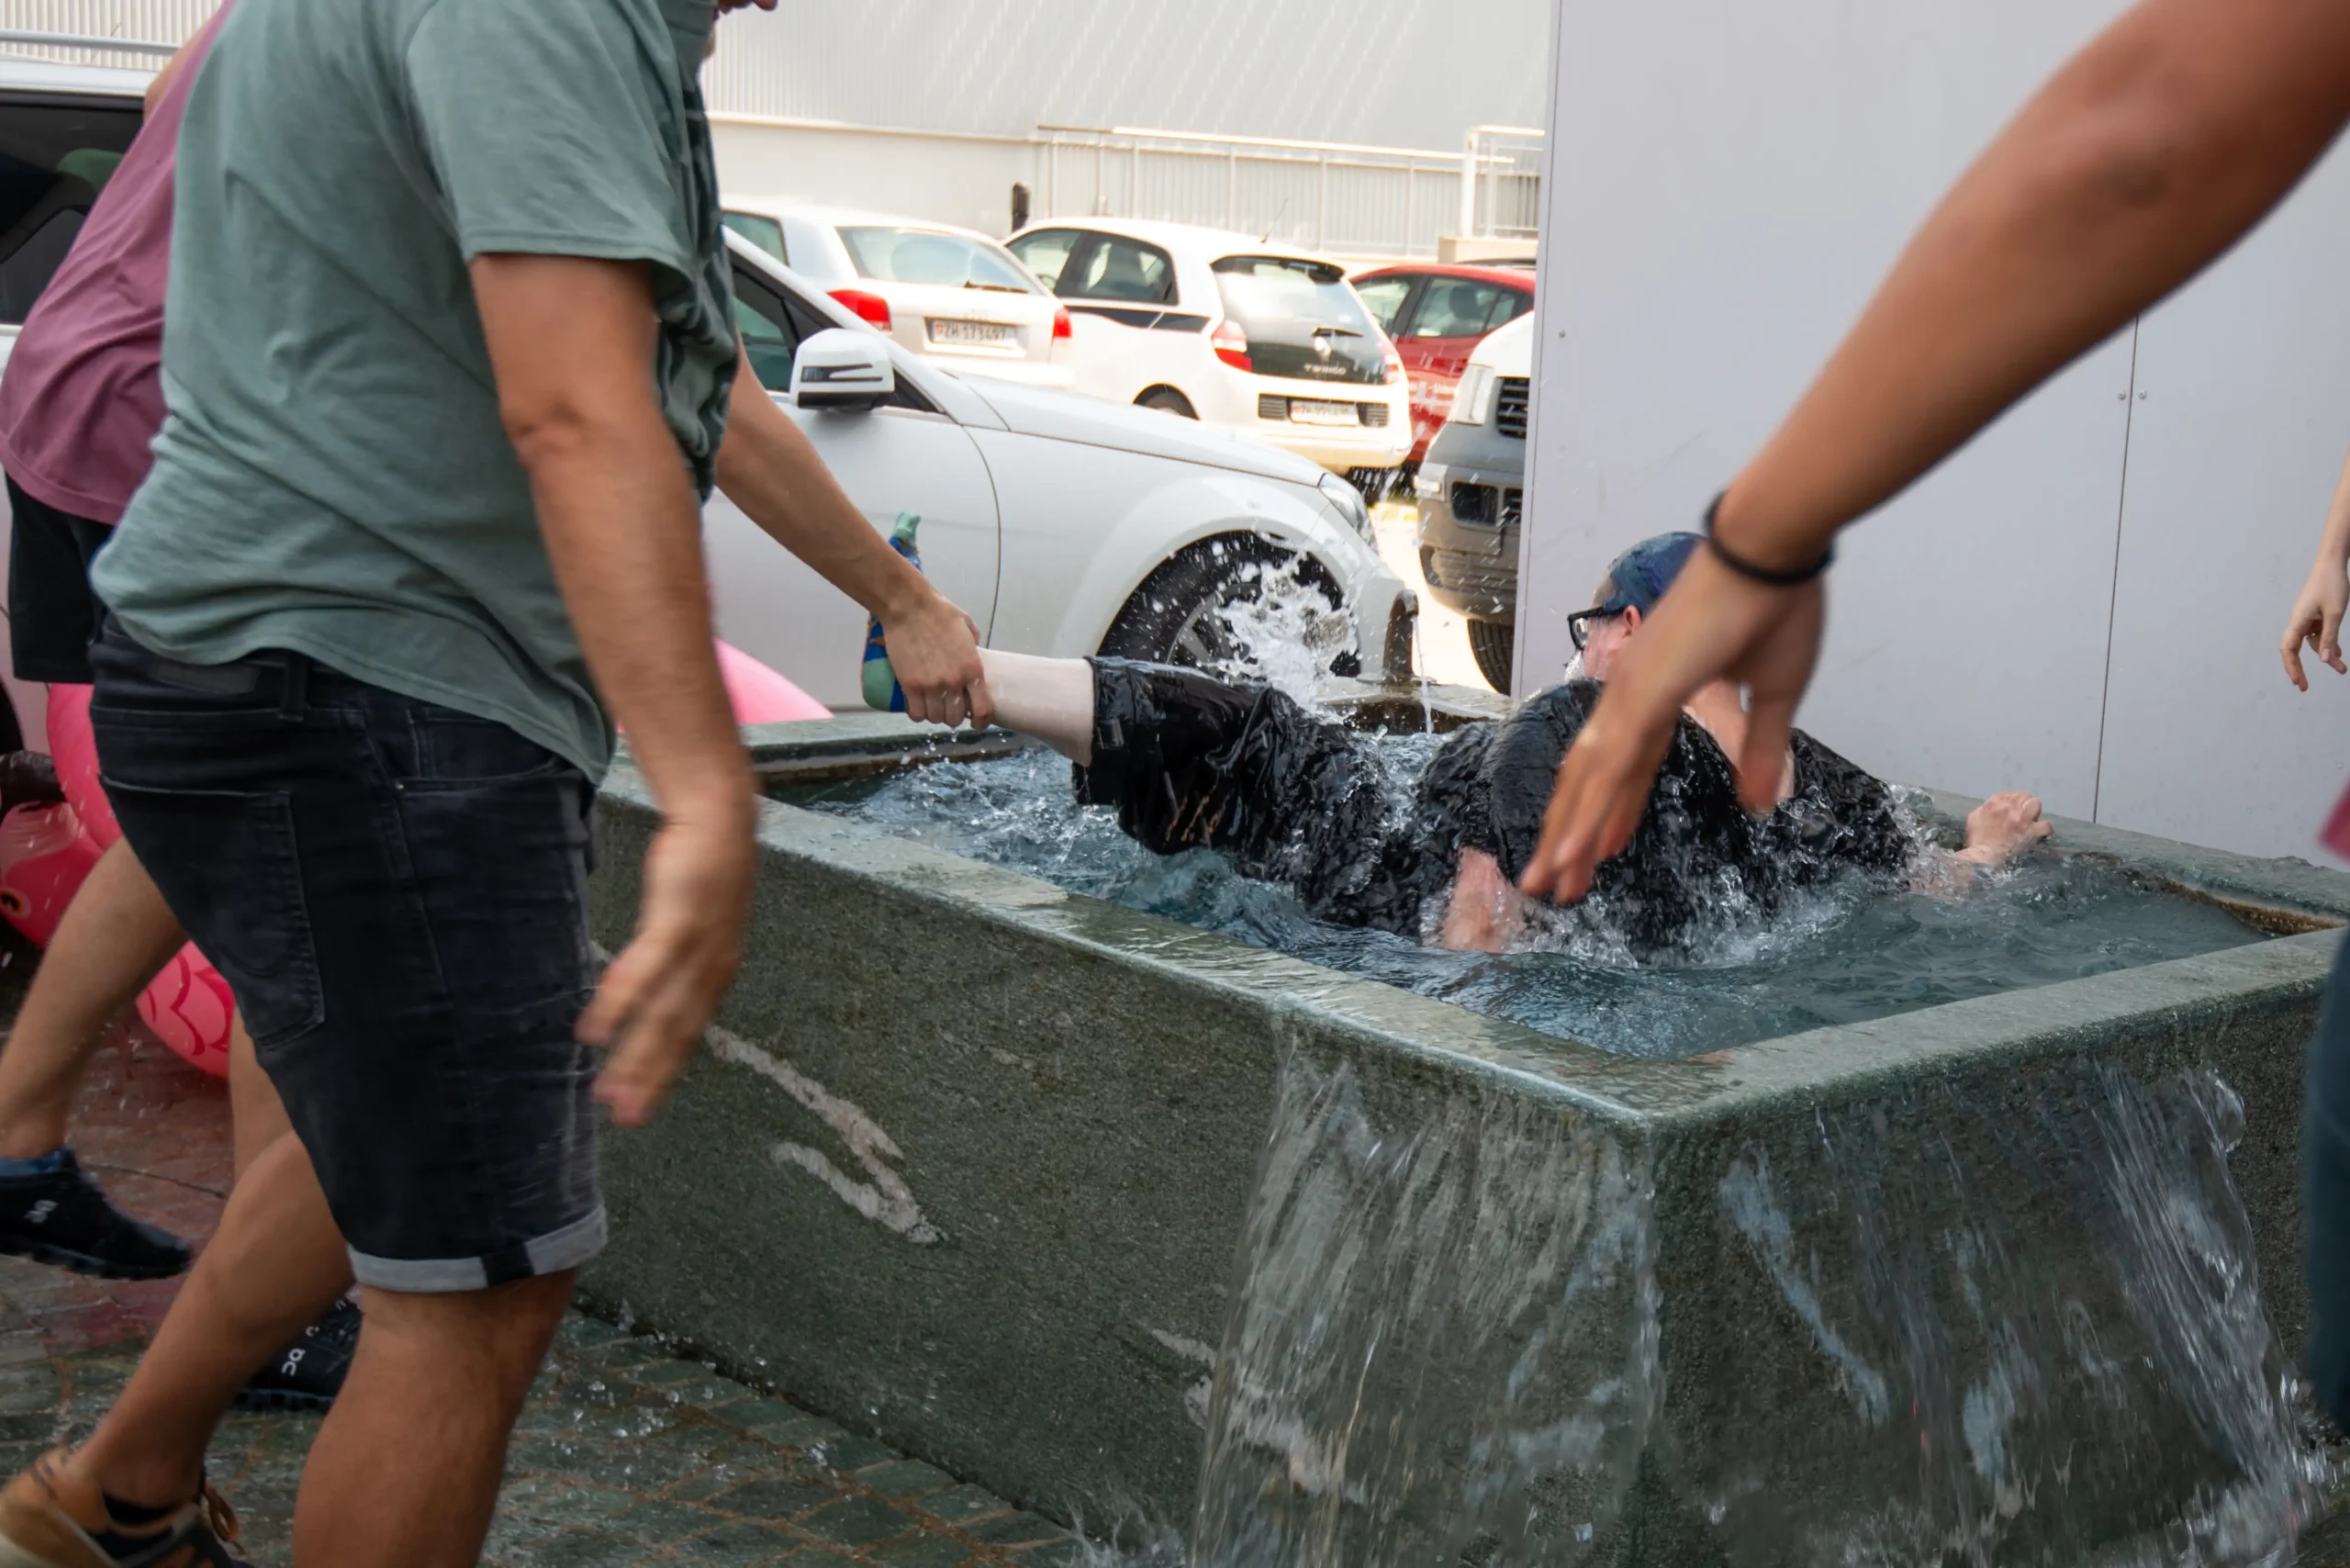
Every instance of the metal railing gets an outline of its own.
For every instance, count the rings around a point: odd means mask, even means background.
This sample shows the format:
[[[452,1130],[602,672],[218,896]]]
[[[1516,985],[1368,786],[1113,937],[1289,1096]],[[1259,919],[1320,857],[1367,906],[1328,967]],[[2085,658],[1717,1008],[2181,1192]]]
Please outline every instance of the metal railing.
[[[1172,221],[1225,228],[1337,255],[1433,256],[1445,234],[1474,238],[1532,238],[1538,227],[1541,131],[1482,126],[1468,133],[1463,151],[1453,151],[1125,128],[1102,128],[1039,126],[1038,218],[1102,217]]]

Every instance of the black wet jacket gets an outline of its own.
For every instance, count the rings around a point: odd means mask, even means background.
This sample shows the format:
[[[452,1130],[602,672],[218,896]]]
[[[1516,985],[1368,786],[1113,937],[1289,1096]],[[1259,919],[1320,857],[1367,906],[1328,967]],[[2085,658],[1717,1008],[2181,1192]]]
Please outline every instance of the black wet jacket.
[[[1213,846],[1247,874],[1286,884],[1322,919],[1421,936],[1452,883],[1462,850],[1484,850],[1514,879],[1530,860],[1559,762],[1598,697],[1596,683],[1582,680],[1545,689],[1504,721],[1472,722],[1447,738],[1400,807],[1367,736],[1314,714],[1272,688],[1232,685],[1187,669],[1097,659],[1094,763],[1075,772],[1080,800],[1116,807],[1124,831],[1158,853]],[[1856,871],[1894,884],[1907,869],[1915,846],[1885,785],[1805,734],[1794,734],[1795,795],[1760,819],[1738,802],[1731,762],[1707,731],[1684,716],[1633,842],[1597,869],[1587,910],[1642,958],[1671,957],[1712,912],[1731,906],[1767,916],[1790,891]]]

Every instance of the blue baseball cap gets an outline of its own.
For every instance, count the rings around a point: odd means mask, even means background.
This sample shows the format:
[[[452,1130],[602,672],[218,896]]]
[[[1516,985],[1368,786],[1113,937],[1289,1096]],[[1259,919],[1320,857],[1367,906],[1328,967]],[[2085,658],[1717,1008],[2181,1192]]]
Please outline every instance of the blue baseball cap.
[[[1645,617],[1670,588],[1692,553],[1703,542],[1700,533],[1677,531],[1654,536],[1630,546],[1611,562],[1606,575],[1613,590],[1598,610],[1610,616],[1630,608],[1638,608]]]

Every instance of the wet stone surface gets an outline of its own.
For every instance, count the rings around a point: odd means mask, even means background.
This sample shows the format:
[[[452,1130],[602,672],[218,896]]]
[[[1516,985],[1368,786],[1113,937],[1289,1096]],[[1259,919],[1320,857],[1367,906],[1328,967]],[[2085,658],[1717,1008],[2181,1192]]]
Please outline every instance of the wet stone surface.
[[[1061,1529],[936,1469],[604,1324],[576,1315],[566,1325],[517,1429],[504,1493],[483,1561],[505,1568],[617,1568],[635,1564],[704,1564],[711,1568],[964,1568],[1075,1563],[1078,1548]],[[113,1402],[178,1283],[92,1281],[15,1259],[0,1259],[0,1473],[12,1473],[53,1444],[80,1439]],[[124,1039],[104,1047],[77,1103],[74,1140],[84,1159],[124,1207],[193,1238],[209,1233],[230,1181],[227,1108],[223,1092],[155,1044]],[[289,1564],[292,1506],[317,1417],[230,1416],[211,1450],[210,1474],[241,1514],[247,1552],[264,1568]],[[14,1015],[28,958],[0,939],[0,1015]]]

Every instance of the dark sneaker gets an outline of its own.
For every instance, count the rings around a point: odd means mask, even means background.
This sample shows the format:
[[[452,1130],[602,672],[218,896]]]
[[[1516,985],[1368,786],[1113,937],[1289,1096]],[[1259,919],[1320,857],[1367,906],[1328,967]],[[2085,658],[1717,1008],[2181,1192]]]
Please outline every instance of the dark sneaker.
[[[65,1450],[50,1452],[0,1490],[0,1568],[252,1568],[233,1548],[240,1534],[233,1512],[207,1483],[199,1496],[151,1522],[129,1526],[115,1519],[96,1484],[67,1469]]]
[[[21,1256],[87,1275],[116,1279],[151,1279],[185,1273],[192,1257],[187,1244],[167,1232],[137,1220],[117,1209],[81,1168],[70,1146],[59,1151],[56,1170],[30,1175],[0,1177],[0,1254]],[[0,1568],[10,1568],[1,1557]]]
[[[353,1356],[362,1320],[360,1309],[347,1299],[340,1299],[302,1332],[301,1336],[254,1374],[234,1398],[236,1409],[320,1411],[330,1406],[341,1387]]]

